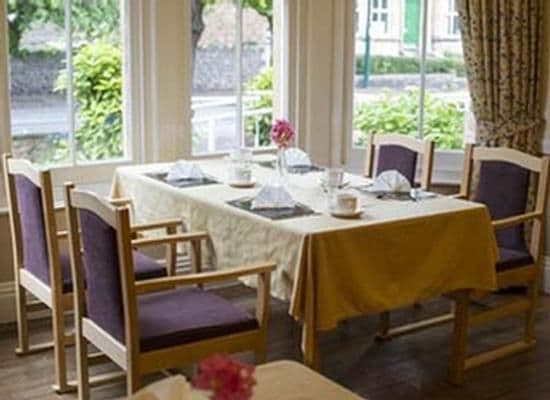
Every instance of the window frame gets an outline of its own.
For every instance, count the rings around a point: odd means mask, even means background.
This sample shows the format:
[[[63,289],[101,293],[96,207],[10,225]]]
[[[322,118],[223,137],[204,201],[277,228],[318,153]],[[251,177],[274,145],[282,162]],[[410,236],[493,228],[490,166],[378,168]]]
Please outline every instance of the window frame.
[[[96,183],[110,181],[116,168],[122,166],[131,164],[142,160],[140,143],[142,139],[142,131],[139,127],[139,122],[134,111],[141,101],[137,88],[138,83],[136,73],[141,67],[141,57],[130,42],[142,35],[142,26],[138,18],[142,14],[143,0],[120,0],[121,45],[123,48],[122,67],[123,83],[122,87],[123,129],[123,157],[114,159],[91,161],[78,161],[74,145],[77,111],[74,105],[74,98],[72,90],[73,82],[68,78],[67,99],[67,114],[69,129],[69,146],[71,146],[71,154],[68,163],[43,165],[54,172],[55,184],[61,184],[65,181],[72,181],[76,183]],[[7,0],[0,0],[1,14],[0,29],[5,32],[2,36],[2,49],[0,63],[8,66],[5,70],[2,79],[6,81],[6,86],[0,94],[6,101],[6,106],[0,108],[0,118],[7,122],[8,129],[2,131],[2,151],[11,152],[13,143],[11,128],[11,106],[9,64],[10,57],[9,52],[6,18],[7,14]],[[65,20],[64,32],[66,42],[64,59],[67,63],[67,75],[72,76],[73,39],[72,30],[72,8],[73,0],[64,0]]]
[[[288,34],[289,0],[273,0],[274,27],[279,23],[279,32],[273,32],[272,43],[272,52],[280,51],[278,64],[273,55],[274,86],[272,90],[273,102],[272,113],[274,117],[287,118],[289,113],[287,95],[289,86],[288,67],[286,60],[288,60],[288,48],[289,38]],[[233,139],[238,147],[245,147],[245,115],[243,81],[243,49],[244,45],[243,38],[243,15],[244,9],[243,0],[235,0],[236,13],[235,39],[234,43],[235,49],[235,75],[237,84],[234,92],[236,109],[235,114],[235,130]],[[231,150],[221,151],[194,152],[192,142],[186,152],[190,158],[197,159],[218,158],[229,154]],[[254,154],[271,153],[277,149],[274,145],[256,147],[248,147]],[[190,120],[191,132],[193,131],[193,119]],[[193,96],[192,83],[189,98]],[[189,79],[191,83],[193,78],[191,73]]]
[[[447,8],[445,14],[444,14],[446,22],[446,37],[451,38],[456,38],[460,37],[459,20],[458,22],[459,16],[458,12],[456,8],[456,0],[447,0]]]
[[[354,63],[352,58],[354,51],[355,25],[347,23],[346,41],[352,41],[348,46],[351,50],[347,51],[348,63],[348,77],[344,90],[349,99],[346,112],[347,121],[346,137],[342,141],[346,149],[345,164],[352,171],[359,173],[363,170],[365,152],[364,148],[355,146],[353,142],[353,118],[355,106],[354,97]],[[432,1],[440,0],[421,0],[420,43],[420,70],[419,103],[419,123],[418,138],[422,139],[423,135],[424,117],[423,111],[426,93],[426,76],[425,71],[429,40],[429,33]],[[455,184],[460,182],[463,159],[463,151],[458,149],[435,149],[434,173],[433,182],[441,184]],[[347,21],[351,21],[355,18],[348,10]]]
[[[386,7],[381,6],[384,0],[366,0],[369,2],[377,1],[378,6],[377,7],[372,3],[371,2],[370,18],[370,26],[372,27],[375,22],[382,22],[382,16],[385,16],[386,20],[384,23],[384,28],[383,32],[376,32],[375,34],[371,34],[372,37],[377,38],[385,38],[391,35],[390,0],[385,0]],[[374,20],[375,16],[377,17],[377,21]]]

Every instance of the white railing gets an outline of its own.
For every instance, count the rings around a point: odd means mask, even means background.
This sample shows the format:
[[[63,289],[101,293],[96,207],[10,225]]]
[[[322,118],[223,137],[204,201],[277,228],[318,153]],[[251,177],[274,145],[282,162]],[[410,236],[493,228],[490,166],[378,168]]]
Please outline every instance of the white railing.
[[[202,153],[215,153],[221,150],[230,150],[228,149],[219,149],[216,145],[216,139],[225,136],[229,142],[234,143],[234,130],[235,120],[237,117],[235,99],[231,98],[228,99],[212,98],[203,102],[197,101],[192,107],[193,112],[192,125],[194,138],[198,138],[202,142],[206,136],[206,149],[199,152]],[[267,107],[256,109],[243,109],[243,127],[248,119],[253,118],[254,123],[253,130],[253,142],[252,146],[256,148],[260,147],[261,131],[260,122],[263,116],[271,115],[273,111],[272,107]],[[256,92],[244,97],[245,103],[258,99],[258,95],[264,92]],[[251,133],[243,128],[242,137],[243,144],[247,138],[244,136]],[[223,124],[225,124],[233,129],[224,129]],[[224,107],[228,109],[223,111]]]

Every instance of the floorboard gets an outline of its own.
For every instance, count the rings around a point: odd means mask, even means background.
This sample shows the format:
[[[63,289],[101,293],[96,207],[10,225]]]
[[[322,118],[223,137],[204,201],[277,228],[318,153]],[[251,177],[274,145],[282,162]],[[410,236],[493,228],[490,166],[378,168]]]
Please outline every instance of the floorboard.
[[[533,351],[510,357],[467,373],[467,383],[462,387],[454,387],[446,382],[447,368],[450,354],[451,326],[444,326],[381,343],[374,341],[376,317],[363,317],[344,322],[337,330],[325,334],[321,337],[323,374],[370,400],[414,400],[418,399],[473,400],[517,400],[550,399],[550,297],[544,297],[537,318],[537,332],[538,344]],[[53,367],[52,356],[49,352],[20,358],[14,354],[15,340],[15,328],[13,324],[0,326],[0,398],[4,400],[49,399],[74,399],[74,395],[56,396],[50,389],[53,378]],[[272,299],[269,335],[269,360],[288,359],[300,360],[300,329],[288,315],[288,304]],[[473,332],[471,336],[472,349],[478,350],[516,338],[521,333],[522,321],[510,319]],[[448,310],[448,302],[442,298],[424,304],[421,308],[411,307],[392,314],[396,323],[402,323]],[[241,285],[220,290],[224,296],[246,307],[253,307],[255,292]],[[124,395],[124,384],[120,383],[92,390],[92,398],[97,399],[119,398]],[[33,340],[48,339],[50,335],[49,320],[31,321]],[[69,368],[74,371],[74,353],[69,350]],[[251,362],[253,358],[249,353],[238,357]],[[152,376],[149,381],[156,380],[159,376]]]

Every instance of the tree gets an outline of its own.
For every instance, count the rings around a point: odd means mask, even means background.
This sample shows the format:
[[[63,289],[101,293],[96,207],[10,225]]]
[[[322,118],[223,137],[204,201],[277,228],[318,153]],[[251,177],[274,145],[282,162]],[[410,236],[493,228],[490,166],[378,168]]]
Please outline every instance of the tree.
[[[194,63],[196,51],[198,44],[206,26],[205,25],[203,16],[206,8],[215,4],[217,0],[192,0],[192,49],[193,65]],[[243,7],[253,9],[260,15],[267,19],[270,31],[273,32],[273,0],[242,0]]]
[[[9,47],[11,55],[18,55],[22,54],[21,41],[24,34],[34,26],[50,22],[63,29],[65,25],[65,0],[8,0],[8,15]],[[72,26],[76,39],[91,40],[99,38],[118,41],[120,37],[119,27],[120,9],[120,0],[74,0],[72,8]]]

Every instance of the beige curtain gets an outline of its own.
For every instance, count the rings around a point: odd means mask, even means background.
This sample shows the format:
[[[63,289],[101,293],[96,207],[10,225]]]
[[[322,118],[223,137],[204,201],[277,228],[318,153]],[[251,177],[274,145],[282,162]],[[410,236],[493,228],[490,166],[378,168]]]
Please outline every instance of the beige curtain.
[[[477,143],[486,146],[502,146],[511,147],[528,153],[537,154],[541,152],[542,127],[542,67],[541,63],[543,46],[542,37],[543,5],[547,0],[457,0],[463,41],[464,54],[473,108],[477,125]]]

